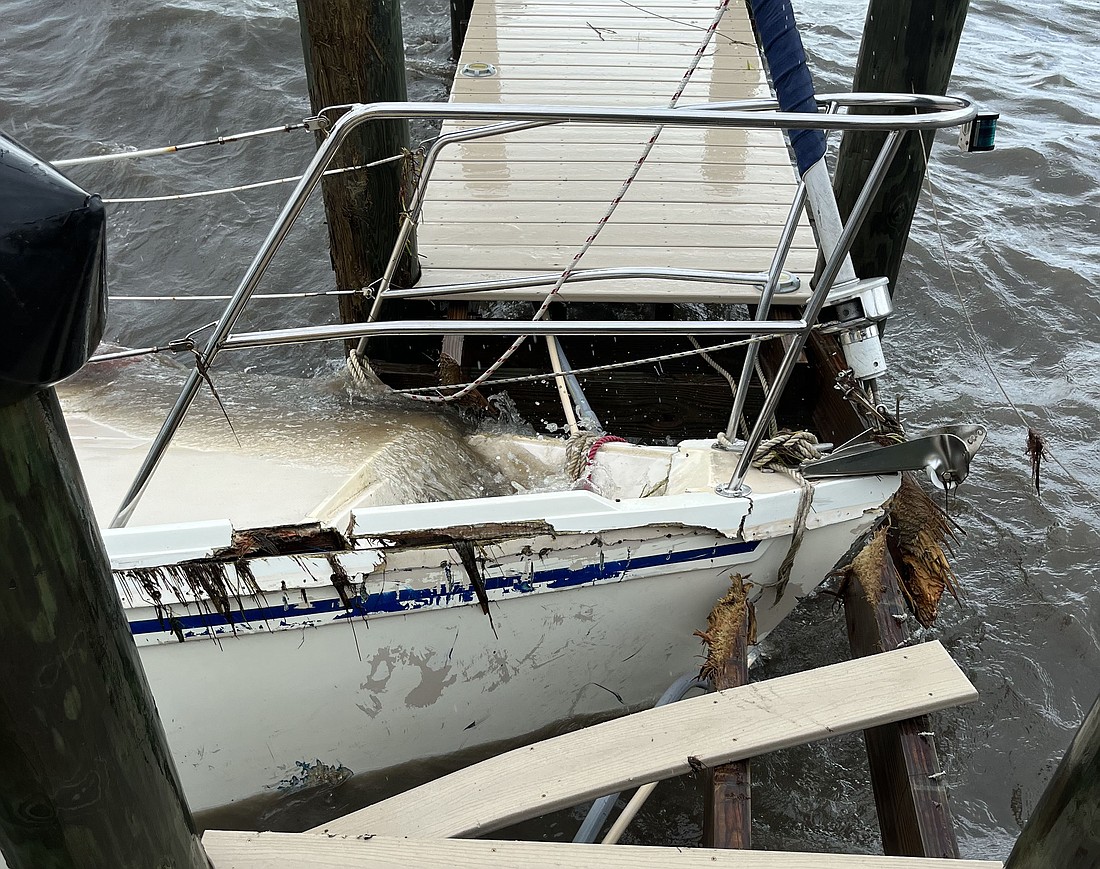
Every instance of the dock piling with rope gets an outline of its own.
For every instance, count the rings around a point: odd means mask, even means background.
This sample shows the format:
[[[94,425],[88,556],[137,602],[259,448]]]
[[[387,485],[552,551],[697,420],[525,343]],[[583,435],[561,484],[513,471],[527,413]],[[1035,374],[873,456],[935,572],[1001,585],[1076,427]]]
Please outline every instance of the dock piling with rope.
[[[312,111],[318,115],[324,108],[348,104],[407,100],[405,69],[399,3],[364,3],[353,0],[297,0]],[[382,274],[398,233],[403,211],[404,161],[378,165],[367,176],[355,172],[325,180],[322,185],[330,242],[332,264],[338,290],[358,290],[371,285]],[[364,125],[352,133],[337,159],[340,167],[362,166],[392,157],[409,149],[409,129],[406,121],[388,120]],[[371,304],[363,294],[349,294],[338,299],[342,323],[366,321]],[[398,286],[412,286],[419,274],[414,235],[407,243],[397,275]],[[323,125],[316,130],[319,144],[326,134]]]
[[[872,0],[869,4],[852,91],[946,94],[970,0]],[[887,276],[893,293],[935,134],[908,134],[872,206],[879,219],[865,221],[850,252],[858,274]],[[843,136],[833,181],[842,215],[848,215],[881,145],[882,135],[855,130]]]

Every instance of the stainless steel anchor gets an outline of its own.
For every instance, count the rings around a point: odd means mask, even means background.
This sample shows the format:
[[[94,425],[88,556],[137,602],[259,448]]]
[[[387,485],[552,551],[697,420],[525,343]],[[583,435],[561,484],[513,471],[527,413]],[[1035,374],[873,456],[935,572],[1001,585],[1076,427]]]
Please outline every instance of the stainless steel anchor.
[[[979,425],[955,425],[940,428],[906,442],[884,446],[870,443],[841,448],[824,458],[805,463],[800,468],[802,475],[808,479],[893,473],[904,471],[926,470],[933,485],[943,490],[956,487],[968,477],[971,460],[986,439],[986,429]]]

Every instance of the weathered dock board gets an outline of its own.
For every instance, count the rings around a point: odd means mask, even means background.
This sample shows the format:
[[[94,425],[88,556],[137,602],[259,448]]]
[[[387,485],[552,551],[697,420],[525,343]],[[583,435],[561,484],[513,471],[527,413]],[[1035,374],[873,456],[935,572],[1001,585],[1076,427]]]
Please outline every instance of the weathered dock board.
[[[416,869],[420,867],[524,867],[528,869],[615,869],[619,867],[674,867],[678,869],[888,869],[1002,869],[999,861],[883,857],[879,856],[648,847],[475,840],[416,840],[378,836],[370,839],[320,837],[302,834],[207,831],[202,840],[216,869],[352,869],[369,866],[373,869]]]
[[[419,233],[424,286],[548,272],[564,268],[592,231],[634,165],[653,129],[647,126],[551,125],[448,147],[431,177]],[[713,0],[656,0],[643,10],[616,0],[586,1],[583,10],[565,0],[475,0],[459,64],[493,64],[495,75],[475,78],[457,74],[450,98],[456,102],[667,107],[713,19]],[[582,261],[581,267],[647,266],[743,271],[766,271],[797,183],[781,130],[666,128],[614,217]],[[772,96],[744,2],[733,0],[678,106]],[[562,301],[751,302],[752,294],[714,283],[620,280],[567,286],[561,294]],[[804,277],[813,271],[818,248],[804,217],[786,268]],[[448,298],[543,300],[546,286]],[[444,132],[470,125],[448,121]]]
[[[318,827],[315,831],[338,835],[398,835],[443,838],[478,835],[590,799],[689,772],[693,761],[712,766],[969,702],[977,697],[973,687],[937,641],[669,704],[511,751]]]

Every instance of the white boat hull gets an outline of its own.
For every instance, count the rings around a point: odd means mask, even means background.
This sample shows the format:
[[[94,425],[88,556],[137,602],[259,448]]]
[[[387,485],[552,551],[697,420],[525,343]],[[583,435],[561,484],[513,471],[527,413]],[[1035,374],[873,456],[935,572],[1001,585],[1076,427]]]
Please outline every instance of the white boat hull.
[[[191,807],[199,811],[272,790],[338,782],[342,777],[520,736],[579,715],[615,713],[652,703],[674,678],[701,664],[700,643],[694,635],[735,572],[753,581],[759,635],[766,635],[876,521],[897,480],[832,481],[811,521],[789,582],[777,601],[775,576],[790,544],[790,524],[768,524],[768,498],[756,503],[757,526],[734,514],[744,536],[691,525],[691,517],[734,508],[735,502],[700,495],[707,508],[683,509],[685,523],[616,529],[605,519],[585,520],[597,530],[523,534],[523,521],[501,536],[501,525],[470,526],[492,621],[484,614],[460,552],[452,545],[360,541],[357,551],[253,558],[243,561],[183,558],[174,565],[116,570],[120,590]],[[160,606],[151,606],[151,590],[161,595]],[[850,496],[841,508],[836,492]]]

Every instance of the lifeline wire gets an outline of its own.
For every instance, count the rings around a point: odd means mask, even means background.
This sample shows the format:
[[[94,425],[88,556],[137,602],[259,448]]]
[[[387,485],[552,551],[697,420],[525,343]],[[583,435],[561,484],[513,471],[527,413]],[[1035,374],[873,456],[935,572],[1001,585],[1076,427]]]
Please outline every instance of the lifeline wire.
[[[148,302],[174,301],[181,302],[227,301],[233,299],[233,295],[196,295],[174,296],[153,296],[109,295],[109,301]],[[307,291],[287,293],[253,294],[249,300],[265,299],[269,300],[276,299],[309,298],[327,296],[360,295],[366,295],[366,290],[330,290],[328,291]]]
[[[664,127],[663,123],[655,128],[631,171],[590,235],[561,274],[531,320],[537,321],[543,318],[562,287],[567,281],[579,264],[581,259],[594,243],[616,210],[653,149]],[[528,336],[519,336],[501,356],[473,381],[454,393],[445,396],[433,395],[409,395],[416,400],[433,403],[442,403],[454,401],[467,395],[491,377],[524,343]],[[669,108],[674,108],[688,85],[729,6],[730,0],[721,0],[713,19],[669,103]]]
[[[924,159],[926,172],[926,180],[929,193],[933,216],[943,257],[960,303],[960,307],[969,332],[981,359],[990,373],[1003,397],[1025,428],[1033,429],[1032,425],[1022,411],[1009,395],[989,357],[987,349],[977,331],[966,305],[965,297],[956,276],[949,257],[940,221],[928,159],[923,146],[920,151]],[[1100,501],[1092,490],[1078,479],[1063,463],[1054,452],[1049,452],[1046,457],[1055,463],[1069,479],[1073,481],[1091,502],[1094,510],[1100,511]]]
[[[563,375],[578,375],[619,369],[701,355],[721,350],[736,348],[771,340],[776,336],[761,335],[726,343],[621,362],[604,364],[578,368],[564,369],[560,374],[553,372],[496,379],[489,381],[488,386],[495,386],[527,382],[551,380]],[[480,380],[462,384],[455,384],[444,387],[432,387],[443,396],[443,389],[450,389],[484,385],[485,381]],[[403,394],[415,399],[418,393],[423,393],[425,387],[394,390],[394,394]]]
[[[302,176],[295,176],[206,191],[150,197],[120,198],[110,198],[101,200],[106,204],[152,203],[182,200],[240,192],[274,185],[298,182]],[[357,166],[328,170],[323,173],[325,177],[375,167],[404,159],[405,155],[401,154]]]
[[[305,121],[297,123],[290,123],[275,127],[261,129],[177,145],[173,145],[130,151],[115,152],[107,154],[55,160],[51,163],[59,168],[108,162],[172,154],[207,146],[228,144],[275,133],[309,129]]]

